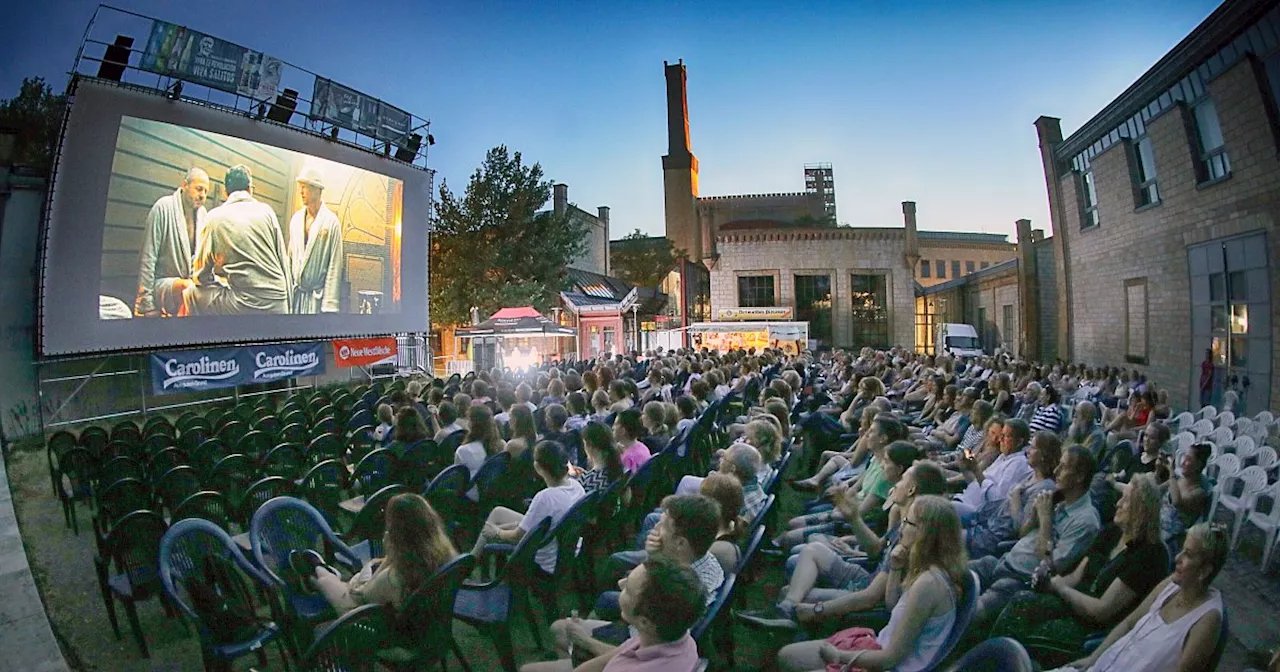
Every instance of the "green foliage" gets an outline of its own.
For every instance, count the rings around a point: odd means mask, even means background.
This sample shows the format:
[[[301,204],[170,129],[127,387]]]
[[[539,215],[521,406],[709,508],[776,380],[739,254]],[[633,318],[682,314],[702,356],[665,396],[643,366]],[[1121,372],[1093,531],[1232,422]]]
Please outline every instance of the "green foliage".
[[[530,305],[544,314],[557,304],[559,292],[568,287],[563,269],[586,248],[587,225],[568,214],[557,216],[552,212],[536,213],[550,198],[553,183],[545,179],[540,165],[524,166],[520,152],[511,153],[502,145],[489,150],[482,165],[473,173],[461,199],[441,182],[431,243],[429,286],[431,317],[435,324],[469,325],[471,307],[477,307],[482,319],[501,308]]]
[[[620,240],[625,242],[611,246],[610,255],[610,269],[613,276],[639,286],[656,289],[679,259],[687,256],[686,252],[676,249],[671,241],[664,237],[649,237],[637,229]]]
[[[24,78],[19,93],[14,97],[0,102],[0,129],[12,129],[17,132],[15,152],[13,159],[15,165],[25,166],[41,173],[48,173],[52,166],[52,159],[66,103],[65,94],[55,94],[42,78]]]

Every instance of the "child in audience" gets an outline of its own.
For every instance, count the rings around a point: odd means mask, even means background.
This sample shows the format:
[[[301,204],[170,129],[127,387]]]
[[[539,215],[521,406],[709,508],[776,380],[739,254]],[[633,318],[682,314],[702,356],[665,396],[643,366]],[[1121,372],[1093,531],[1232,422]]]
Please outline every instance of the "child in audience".
[[[374,440],[383,447],[391,442],[394,418],[392,407],[388,404],[379,404],[377,408],[377,417],[379,421],[379,425],[374,429],[373,436]]]

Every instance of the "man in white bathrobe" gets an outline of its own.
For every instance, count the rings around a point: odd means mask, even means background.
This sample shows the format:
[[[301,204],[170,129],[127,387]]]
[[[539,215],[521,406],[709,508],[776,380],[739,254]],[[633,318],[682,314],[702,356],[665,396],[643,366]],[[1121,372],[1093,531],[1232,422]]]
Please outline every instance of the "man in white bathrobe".
[[[169,317],[177,315],[182,305],[182,292],[190,285],[192,256],[204,227],[206,214],[204,205],[210,190],[210,179],[205,170],[193,166],[187,172],[181,185],[176,191],[157,200],[150,209],[145,224],[145,237],[140,253],[137,294],[133,311],[137,317]]]
[[[295,285],[292,298],[292,312],[296,314],[330,313],[339,311],[340,288],[344,259],[341,224],[335,214],[325,206],[323,200],[324,182],[318,171],[308,168],[297,179],[300,200],[303,205],[290,219],[288,249]]]

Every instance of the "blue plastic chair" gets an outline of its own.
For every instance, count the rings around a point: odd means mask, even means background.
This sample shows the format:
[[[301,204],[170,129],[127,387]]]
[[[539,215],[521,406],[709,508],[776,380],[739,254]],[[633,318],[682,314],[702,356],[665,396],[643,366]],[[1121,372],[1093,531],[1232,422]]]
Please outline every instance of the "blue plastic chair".
[[[955,622],[946,639],[925,669],[931,669],[940,665],[954,650],[964,636],[976,612],[977,600],[980,590],[980,582],[976,573],[968,571],[964,594],[959,598]]]
[[[1036,669],[1028,653],[1019,642],[1006,636],[986,640],[972,649],[948,668],[945,672],[1031,672]]]
[[[726,575],[715,599],[691,629],[690,634],[698,644],[699,652],[705,652],[714,649],[717,659],[725,660],[729,669],[734,668],[734,644],[729,619],[731,610],[726,606],[732,604],[738,584],[738,575],[731,573]]]
[[[474,556],[464,553],[445,564],[426,582],[405,598],[393,623],[394,632],[388,646],[377,652],[378,661],[397,670],[412,670],[423,669],[437,662],[443,664],[448,653],[452,652],[467,669],[467,662],[453,636],[452,625],[457,594],[476,565]]]
[[[394,618],[393,610],[382,604],[368,604],[349,611],[338,619],[318,629],[314,642],[301,658],[301,669],[311,672],[373,672],[377,666],[377,654],[388,642],[391,631],[389,624]]]
[[[535,637],[540,637],[533,616],[528,591],[523,588],[535,574],[537,566],[535,560],[536,551],[546,542],[551,525],[551,518],[545,518],[517,544],[499,578],[487,583],[476,585],[464,584],[458,593],[454,605],[454,616],[459,620],[475,627],[493,640],[504,669],[508,672],[517,672],[511,640],[510,619],[517,602],[528,616],[527,621]]]
[[[225,644],[214,644],[210,629],[195,610],[183,582],[186,578],[203,572],[204,558],[212,556],[228,560],[255,585],[267,593],[273,619],[279,618],[279,609],[272,589],[273,581],[247,560],[227,533],[209,521],[191,518],[180,521],[169,528],[160,542],[159,565],[161,581],[166,595],[188,621],[195,626],[200,639],[202,656],[205,669],[230,669],[230,662],[249,654],[256,654],[261,665],[266,666],[265,645],[278,639],[282,631],[275,621],[263,623],[254,635],[246,640]],[[287,668],[287,660],[282,649],[281,654]]]
[[[358,554],[337,536],[319,511],[303,500],[292,497],[276,497],[263,504],[254,514],[249,525],[249,541],[254,561],[281,593],[289,613],[287,623],[295,646],[308,641],[310,634],[309,625],[332,615],[332,609],[322,594],[299,594],[281,577],[289,568],[289,556],[292,551],[310,549],[334,560],[354,572],[363,566]]]

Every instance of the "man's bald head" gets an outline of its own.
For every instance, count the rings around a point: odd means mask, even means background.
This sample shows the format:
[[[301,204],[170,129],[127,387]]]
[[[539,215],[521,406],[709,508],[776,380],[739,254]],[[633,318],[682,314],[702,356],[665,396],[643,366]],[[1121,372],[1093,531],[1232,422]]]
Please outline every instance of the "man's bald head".
[[[196,208],[202,207],[207,199],[211,186],[210,180],[206,171],[198,167],[191,167],[185,174],[181,189],[186,205]]]

